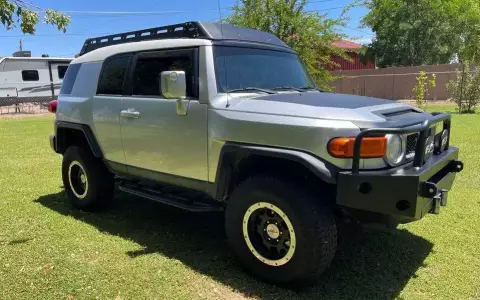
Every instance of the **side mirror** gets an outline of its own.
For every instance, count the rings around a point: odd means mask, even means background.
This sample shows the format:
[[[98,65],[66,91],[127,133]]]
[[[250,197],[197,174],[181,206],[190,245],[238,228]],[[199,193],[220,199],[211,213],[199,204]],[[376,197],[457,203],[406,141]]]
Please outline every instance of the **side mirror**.
[[[160,81],[161,94],[167,99],[186,99],[186,76],[184,71],[165,71],[161,72]]]

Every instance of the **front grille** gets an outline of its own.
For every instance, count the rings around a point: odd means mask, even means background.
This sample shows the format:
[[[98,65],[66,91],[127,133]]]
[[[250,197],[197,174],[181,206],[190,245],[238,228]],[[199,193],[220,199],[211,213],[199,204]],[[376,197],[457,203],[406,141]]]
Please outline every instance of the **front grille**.
[[[415,133],[408,135],[406,138],[406,152],[405,156],[407,160],[411,160],[414,158],[417,144],[420,133]],[[429,136],[434,134],[435,132],[434,130],[430,129],[428,133]]]
[[[414,154],[416,149],[417,142],[419,135],[419,133],[415,133],[407,136],[406,145],[406,152],[407,158],[413,157]]]

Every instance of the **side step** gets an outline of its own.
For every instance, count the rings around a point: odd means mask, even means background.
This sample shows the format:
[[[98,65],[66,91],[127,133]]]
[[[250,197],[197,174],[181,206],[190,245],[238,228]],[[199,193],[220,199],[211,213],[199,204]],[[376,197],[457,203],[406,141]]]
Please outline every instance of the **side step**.
[[[137,196],[151,200],[182,209],[193,212],[210,212],[223,211],[223,207],[220,203],[215,203],[214,200],[208,200],[198,196],[196,193],[194,197],[186,197],[183,195],[178,195],[171,193],[162,192],[162,190],[133,183],[121,182],[119,186],[119,189],[124,192]]]

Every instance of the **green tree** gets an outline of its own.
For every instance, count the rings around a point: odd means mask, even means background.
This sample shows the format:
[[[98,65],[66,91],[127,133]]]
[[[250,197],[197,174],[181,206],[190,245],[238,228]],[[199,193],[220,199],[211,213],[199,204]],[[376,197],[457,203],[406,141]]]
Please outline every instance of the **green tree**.
[[[458,58],[462,62],[468,61],[475,64],[480,65],[480,1],[476,0],[453,0],[450,4],[453,18],[455,21],[455,26],[458,35],[462,41],[460,46]]]
[[[67,27],[70,23],[70,17],[51,9],[47,9],[45,10],[32,4],[22,0],[0,0],[0,20],[7,30],[13,29],[15,27],[19,24],[21,31],[27,34],[35,34],[35,26],[40,22],[39,13],[34,9],[43,11],[45,15],[43,22],[46,24],[56,25],[59,30],[65,32]]]
[[[451,62],[457,55],[462,41],[456,29],[457,11],[454,3],[466,0],[367,0],[365,4],[369,10],[368,14],[363,18],[363,24],[371,28],[376,36],[369,50],[374,53],[377,59],[377,63],[380,67],[397,66],[409,66],[439,64]]]
[[[238,0],[233,8],[233,14],[226,19],[228,23],[260,30],[274,34],[284,41],[288,45],[298,52],[318,86],[327,89],[331,89],[328,83],[335,78],[323,67],[334,62],[331,61],[333,55],[345,56],[344,52],[339,48],[332,46],[332,42],[342,39],[344,36],[337,31],[337,26],[344,25],[344,18],[333,19],[329,18],[324,14],[320,14],[316,12],[310,12],[305,9],[308,0]]]

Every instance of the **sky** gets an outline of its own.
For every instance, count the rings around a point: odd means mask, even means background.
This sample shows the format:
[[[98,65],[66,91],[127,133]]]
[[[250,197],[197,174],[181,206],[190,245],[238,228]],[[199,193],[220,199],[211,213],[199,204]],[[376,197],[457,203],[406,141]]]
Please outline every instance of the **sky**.
[[[174,1],[156,0],[136,0],[132,1],[106,0],[61,1],[49,0],[31,0],[27,2],[44,9],[53,9],[64,12],[71,17],[71,24],[64,35],[53,26],[39,23],[35,35],[24,35],[19,29],[7,30],[0,24],[0,56],[8,56],[19,49],[20,38],[22,39],[23,49],[31,51],[33,56],[39,56],[43,54],[59,57],[72,57],[79,52],[84,42],[87,38],[184,22],[189,21],[215,21],[219,19],[221,11],[223,17],[229,15],[235,0],[178,0]],[[359,28],[361,18],[367,13],[366,8],[358,7],[350,10],[347,15],[349,19],[347,28],[338,28],[349,36],[351,40],[367,43],[371,40],[372,34],[368,28]],[[327,13],[329,17],[337,17],[343,12],[341,8],[346,6],[353,0],[310,0],[306,9]],[[43,19],[42,13],[40,19]]]

